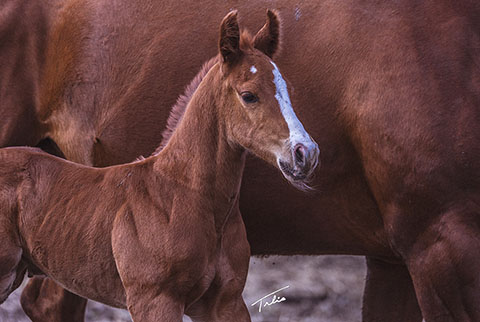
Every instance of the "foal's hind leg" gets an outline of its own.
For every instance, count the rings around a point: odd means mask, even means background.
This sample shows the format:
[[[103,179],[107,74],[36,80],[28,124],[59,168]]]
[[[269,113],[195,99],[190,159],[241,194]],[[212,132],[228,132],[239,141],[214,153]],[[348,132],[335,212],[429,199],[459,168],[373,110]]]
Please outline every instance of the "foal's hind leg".
[[[64,289],[49,278],[35,277],[30,279],[27,285],[22,292],[20,301],[24,311],[33,322],[61,322],[65,321],[74,322],[84,322],[85,311],[87,300],[72,293]]]
[[[15,205],[15,193],[8,183],[8,179],[1,178],[0,183],[0,303],[4,302],[12,291],[19,286],[24,276],[25,270],[25,265],[21,261],[23,252],[16,234],[18,230],[13,217],[16,212]],[[4,170],[1,166],[0,171]]]
[[[6,300],[10,293],[14,291],[19,285],[23,279],[25,271],[25,266],[20,264],[22,255],[22,249],[16,245],[8,238],[0,236],[0,303],[2,303]],[[4,233],[0,229],[0,234]]]

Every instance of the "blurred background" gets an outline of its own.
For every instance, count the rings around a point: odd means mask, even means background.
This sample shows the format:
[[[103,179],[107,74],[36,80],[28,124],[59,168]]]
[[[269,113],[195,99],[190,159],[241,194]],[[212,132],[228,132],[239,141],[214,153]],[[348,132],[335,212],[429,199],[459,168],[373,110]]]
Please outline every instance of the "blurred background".
[[[354,256],[272,256],[265,258],[251,258],[249,273],[244,293],[244,299],[249,309],[253,322],[354,322],[361,321],[361,298],[363,291],[366,270],[364,257]],[[126,310],[115,309],[89,300],[86,322],[124,322],[131,321],[129,314]],[[22,288],[18,288],[0,307],[0,322],[26,322],[31,321],[22,311],[19,301]],[[286,286],[289,287],[275,294],[280,297],[284,297],[285,301],[264,307],[259,313],[259,305],[251,306],[254,302],[271,293]],[[273,295],[264,300],[271,303]],[[191,321],[185,317],[184,322]]]

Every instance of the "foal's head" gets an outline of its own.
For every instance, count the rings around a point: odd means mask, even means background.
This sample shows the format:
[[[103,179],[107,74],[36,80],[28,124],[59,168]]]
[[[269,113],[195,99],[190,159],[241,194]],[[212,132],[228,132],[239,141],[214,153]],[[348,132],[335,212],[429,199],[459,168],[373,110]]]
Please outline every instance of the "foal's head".
[[[226,132],[229,140],[240,145],[280,169],[283,174],[291,183],[300,188],[308,187],[304,184],[317,165],[319,152],[317,145],[306,131],[294,112],[290,101],[287,85],[275,63],[271,60],[279,48],[280,40],[280,24],[276,13],[268,10],[266,23],[262,28],[253,38],[246,33],[240,34],[236,12],[229,13],[223,20],[221,25],[219,45],[220,57],[220,66],[223,82],[222,92],[223,104],[222,111],[225,121]]]

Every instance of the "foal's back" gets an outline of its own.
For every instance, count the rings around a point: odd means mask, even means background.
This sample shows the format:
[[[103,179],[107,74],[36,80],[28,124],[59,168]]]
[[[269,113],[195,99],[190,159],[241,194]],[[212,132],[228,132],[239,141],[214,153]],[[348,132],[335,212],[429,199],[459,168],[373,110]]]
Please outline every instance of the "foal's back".
[[[0,150],[0,172],[2,183],[2,189],[8,189],[8,187],[16,187],[18,203],[22,214],[30,212],[30,204],[36,208],[42,208],[57,204],[65,209],[69,202],[85,199],[88,195],[93,204],[97,201],[98,195],[92,195],[96,192],[102,192],[103,200],[110,199],[116,195],[108,194],[108,181],[123,173],[121,167],[116,167],[115,173],[109,169],[103,170],[92,168],[77,164],[55,157],[36,148],[20,147],[6,148]],[[81,190],[86,188],[90,190]]]
[[[9,194],[1,196],[15,202],[18,206],[18,211],[20,218],[20,233],[25,232],[48,236],[54,234],[58,237],[68,234],[72,237],[72,227],[88,226],[86,230],[92,232],[98,229],[92,226],[100,222],[105,226],[112,225],[115,217],[115,211],[126,206],[133,208],[137,198],[148,189],[144,179],[151,165],[148,161],[99,169],[85,166],[61,159],[34,148],[5,148],[0,150],[0,189]],[[65,221],[73,220],[76,224],[71,227],[64,226]]]

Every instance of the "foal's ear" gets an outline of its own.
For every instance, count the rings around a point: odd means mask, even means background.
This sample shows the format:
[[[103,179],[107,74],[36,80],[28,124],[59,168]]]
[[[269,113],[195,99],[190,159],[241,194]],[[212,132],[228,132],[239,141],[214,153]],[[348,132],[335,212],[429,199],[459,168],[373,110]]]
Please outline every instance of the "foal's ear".
[[[240,45],[240,33],[237,18],[237,12],[236,10],[227,14],[223,20],[221,24],[220,30],[219,49],[223,62],[229,64],[233,64],[239,58],[241,54]]]
[[[261,51],[271,58],[273,58],[274,54],[278,51],[280,44],[280,22],[277,12],[271,10],[267,10],[267,21],[254,37],[253,44],[255,48]]]

